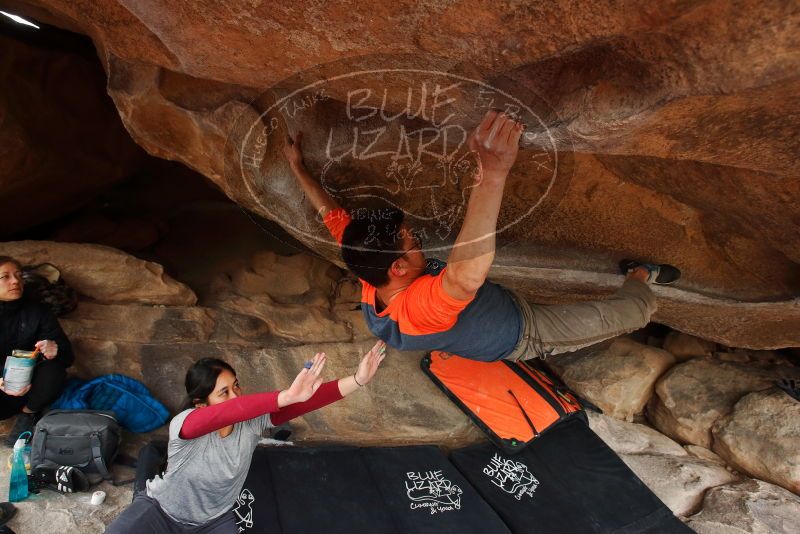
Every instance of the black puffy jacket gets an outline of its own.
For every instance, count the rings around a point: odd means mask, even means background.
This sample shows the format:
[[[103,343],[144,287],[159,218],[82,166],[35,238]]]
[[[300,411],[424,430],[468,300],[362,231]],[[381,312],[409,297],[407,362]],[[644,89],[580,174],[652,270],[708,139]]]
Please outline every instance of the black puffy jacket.
[[[54,315],[43,305],[23,297],[17,300],[0,302],[0,370],[5,363],[6,358],[11,355],[13,349],[32,351],[36,342],[43,340],[51,340],[57,342],[58,350],[55,360],[68,367],[74,362],[74,355],[71,344]]]

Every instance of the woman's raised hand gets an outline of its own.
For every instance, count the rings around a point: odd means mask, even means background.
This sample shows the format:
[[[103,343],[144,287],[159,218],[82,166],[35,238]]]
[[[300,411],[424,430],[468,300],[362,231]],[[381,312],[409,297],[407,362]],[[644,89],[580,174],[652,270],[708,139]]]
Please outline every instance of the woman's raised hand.
[[[313,395],[322,383],[322,379],[320,375],[324,366],[326,359],[325,353],[317,353],[311,361],[311,366],[307,368],[303,368],[294,380],[290,387],[279,394],[279,404],[282,407],[286,405],[306,401]]]
[[[386,356],[386,344],[382,341],[378,341],[369,352],[366,353],[362,359],[355,374],[355,379],[358,385],[363,386],[370,382],[376,373],[379,366]]]

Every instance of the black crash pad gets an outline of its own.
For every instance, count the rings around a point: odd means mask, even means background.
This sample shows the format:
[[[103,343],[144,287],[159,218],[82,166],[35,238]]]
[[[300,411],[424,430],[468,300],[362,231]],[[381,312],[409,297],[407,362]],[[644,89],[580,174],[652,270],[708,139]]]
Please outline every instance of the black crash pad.
[[[384,448],[343,448],[337,447],[315,448],[258,448],[254,454],[250,471],[234,511],[240,532],[248,534],[267,533],[306,533],[318,531],[327,533],[448,533],[503,534],[509,531],[502,521],[467,482],[438,448],[431,446]]]
[[[491,444],[473,446],[455,451],[450,456],[451,461],[515,533],[660,533],[664,534],[692,532],[662,502],[582,420],[577,418],[563,421],[536,439],[520,453],[510,456]]]

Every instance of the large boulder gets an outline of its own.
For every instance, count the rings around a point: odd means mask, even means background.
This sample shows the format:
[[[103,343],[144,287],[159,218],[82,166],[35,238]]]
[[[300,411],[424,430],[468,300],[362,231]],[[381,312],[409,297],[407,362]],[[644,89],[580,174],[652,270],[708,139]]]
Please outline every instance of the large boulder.
[[[354,339],[353,327],[349,317],[342,318],[337,315],[332,304],[338,281],[342,276],[341,270],[328,262],[307,254],[281,256],[272,251],[266,250],[254,254],[245,265],[217,277],[213,282],[205,304],[230,313],[255,318],[264,324],[272,336],[293,344],[316,342],[344,342]]]
[[[70,338],[74,338],[142,343],[199,342],[209,341],[215,329],[217,313],[213,310],[197,306],[161,306],[113,304],[107,305],[90,302],[81,302],[77,310],[61,319],[62,326]]]
[[[709,489],[704,499],[702,510],[689,518],[687,524],[699,534],[759,534],[790,533],[800,531],[800,498],[780,487],[758,480],[753,479]]]
[[[10,256],[24,264],[52,263],[59,269],[64,280],[83,296],[102,303],[139,303],[173,305],[194,305],[198,299],[190,288],[167,275],[162,266],[156,263],[142,260],[118,250],[99,245],[37,241],[0,242],[0,254]]]
[[[718,455],[711,450],[704,447],[699,446],[695,445],[685,445],[684,448],[690,455],[716,463],[720,465],[726,465],[725,461]]]
[[[641,424],[624,422],[612,417],[591,411],[587,411],[590,427],[599,436],[618,454],[644,454],[682,456],[687,455],[687,451],[676,442],[648,426]]]
[[[699,510],[705,492],[711,488],[738,480],[737,476],[718,463],[688,455],[680,456],[653,454],[621,454],[621,458],[654,493],[677,515],[686,516]]]
[[[594,414],[589,412],[590,426],[620,457],[631,469],[676,515],[684,516],[695,512],[698,508],[705,492],[710,488],[733,481],[738,478],[718,462],[690,455],[679,444],[645,425],[628,423],[606,416]]]
[[[195,306],[159,306],[128,304],[103,305],[91,302],[81,302],[76,311],[60,319],[61,324],[72,343],[76,356],[72,373],[86,380],[103,374],[120,373],[143,380],[142,367],[148,365],[145,353],[152,348],[161,347],[177,354],[190,344],[211,343],[230,340],[225,331],[238,326],[234,316],[222,322],[216,310]]]
[[[353,337],[350,325],[345,321],[340,320],[327,310],[319,307],[311,307],[304,305],[281,305],[276,303],[267,295],[250,297],[232,296],[217,302],[216,306],[224,310],[238,314],[257,318],[265,324],[273,335],[295,343],[350,341]]]
[[[763,480],[769,481],[800,495],[800,401],[795,400],[779,388],[748,394],[736,403],[730,414],[717,420],[713,427],[713,449],[731,465],[740,471]]]
[[[430,222],[431,234],[447,226],[443,244],[453,241],[462,214],[464,179],[441,179],[450,162],[405,170],[416,175],[400,177],[390,165],[398,159],[355,157],[345,162],[329,157],[346,150],[355,125],[347,95],[371,93],[383,116],[401,117],[386,130],[392,138],[377,148],[397,148],[400,128],[431,127],[436,121],[418,101],[424,86],[430,105],[438,96],[443,118],[452,110],[455,125],[468,131],[502,91],[516,97],[536,114],[506,192],[495,277],[516,286],[537,302],[569,301],[608,295],[621,283],[613,265],[625,256],[680,265],[685,277],[676,288],[659,288],[660,308],[654,319],[682,331],[731,346],[774,348],[800,345],[797,267],[800,255],[798,162],[797,45],[793,29],[800,22],[791,2],[651,2],[636,0],[621,10],[616,3],[586,6],[566,0],[535,4],[501,4],[488,9],[477,0],[462,0],[421,10],[417,4],[374,0],[351,7],[300,0],[289,15],[266,4],[167,2],[12,0],[10,9],[91,36],[108,75],[108,89],[132,138],[153,155],[183,162],[208,177],[238,204],[280,224],[313,249],[333,260],[338,255],[286,167],[279,146],[286,133],[306,131],[306,162],[317,176],[334,163],[334,190],[349,208],[377,194]],[[263,152],[249,159],[247,135],[264,127],[275,137],[249,136]],[[389,68],[406,70],[364,78],[341,76]],[[261,112],[282,101],[292,107],[265,119]],[[324,80],[325,93],[291,93]],[[361,154],[375,140],[364,135],[353,154]],[[451,185],[431,194],[429,185],[442,183]],[[444,100],[434,87],[453,89]],[[442,155],[460,139],[452,136]],[[386,49],[403,56],[385,56]]]
[[[652,394],[655,382],[662,374],[674,364],[675,359],[669,352],[642,344],[622,336],[606,347],[585,349],[576,353],[559,355],[547,360],[549,364],[569,387],[581,396],[598,406],[607,415],[632,422],[634,416],[641,413]]]
[[[296,254],[289,256],[279,255],[269,249],[259,252],[252,257],[246,267],[237,270],[230,274],[231,291],[241,296],[249,297],[267,294],[279,304],[300,304],[312,306],[326,306],[330,304],[330,299],[338,280],[342,277],[342,271],[327,261],[308,254]]]
[[[681,442],[698,445],[710,449],[712,444],[711,428],[715,421],[728,413],[739,399],[749,393],[770,388],[778,376],[800,376],[800,369],[783,366],[762,365],[722,362],[715,359],[695,359],[675,366],[662,376],[656,385],[655,392],[647,407],[647,417],[658,430]]]
[[[712,355],[716,349],[716,343],[680,332],[673,331],[668,334],[664,340],[663,348],[674,356],[677,360],[682,361],[695,357],[707,357]]]

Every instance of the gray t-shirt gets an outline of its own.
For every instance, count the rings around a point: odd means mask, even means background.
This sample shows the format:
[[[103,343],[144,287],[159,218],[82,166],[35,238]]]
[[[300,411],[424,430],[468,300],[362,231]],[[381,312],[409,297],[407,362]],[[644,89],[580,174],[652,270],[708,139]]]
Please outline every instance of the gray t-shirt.
[[[185,419],[194,409],[187,409],[172,419],[169,430],[168,465],[166,473],[147,482],[147,495],[157,500],[164,512],[176,521],[189,525],[201,525],[220,516],[232,508],[243,486],[250,467],[253,453],[265,429],[272,427],[269,414],[236,424],[231,434],[223,438],[215,431],[195,439],[185,440],[178,436]]]

